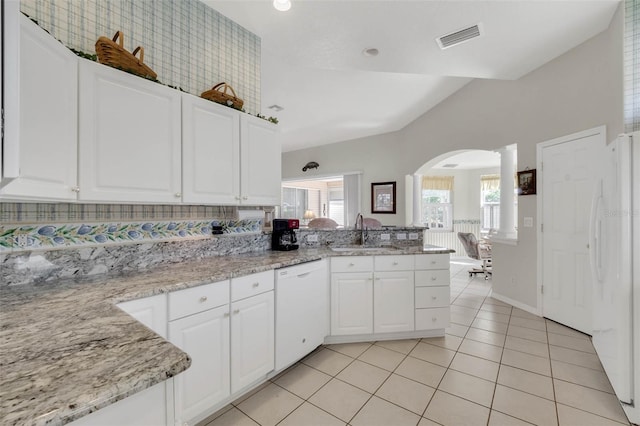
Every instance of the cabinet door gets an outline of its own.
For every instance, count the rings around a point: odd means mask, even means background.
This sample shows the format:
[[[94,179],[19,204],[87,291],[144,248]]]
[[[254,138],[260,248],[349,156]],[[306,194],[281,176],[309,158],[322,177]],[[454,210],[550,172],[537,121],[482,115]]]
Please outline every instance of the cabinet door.
[[[327,333],[328,311],[328,286],[326,265],[325,261],[321,261],[275,271],[278,276],[276,292],[276,362],[275,369],[279,370],[290,365],[305,356],[318,346],[322,344]]]
[[[176,376],[174,380],[175,402],[175,424],[181,424],[192,419],[230,395],[230,386],[229,369],[230,365],[229,350],[229,309],[227,305],[203,312],[176,320],[169,323],[169,341],[187,353],[193,361],[190,368]]]
[[[331,335],[371,334],[373,331],[373,285],[372,272],[366,273],[333,273],[331,280]]]
[[[188,203],[213,204],[240,204],[240,165],[239,112],[234,110],[194,96],[182,94],[183,168],[183,202]]]
[[[235,393],[258,380],[274,369],[274,295],[272,291],[231,303],[232,316],[231,323],[231,356],[233,360],[231,367],[231,392]]]
[[[242,203],[252,205],[279,205],[281,194],[281,149],[276,126],[264,120],[249,116],[242,116],[241,121],[241,189]]]
[[[18,177],[0,189],[1,198],[56,200],[76,200],[77,172],[77,150],[78,138],[77,129],[78,57],[29,19],[21,15],[20,26],[20,68],[19,147],[19,172]]]
[[[71,426],[153,426],[172,425],[173,421],[167,419],[167,411],[166,400],[166,390],[165,386],[171,386],[173,379],[170,379],[166,382],[162,382],[140,392],[105,407],[68,424]]]
[[[138,299],[120,303],[117,306],[141,323],[165,339],[167,338],[167,298],[165,294]]]
[[[413,271],[399,271],[397,272],[376,272],[374,282],[374,333],[380,333],[410,331],[414,331],[414,280]]]
[[[181,123],[180,110],[181,100],[179,92],[161,85],[91,61],[80,60],[79,168],[79,199],[83,201],[177,203],[181,201]]]

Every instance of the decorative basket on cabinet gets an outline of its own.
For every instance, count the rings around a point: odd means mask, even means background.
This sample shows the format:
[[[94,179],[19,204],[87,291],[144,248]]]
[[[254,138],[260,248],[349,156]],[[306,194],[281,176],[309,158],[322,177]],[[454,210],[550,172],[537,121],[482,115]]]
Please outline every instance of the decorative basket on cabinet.
[[[129,72],[142,77],[154,80],[157,80],[157,74],[149,67],[143,63],[144,57],[144,48],[139,46],[131,53],[124,49],[123,44],[124,35],[121,31],[117,31],[112,40],[102,35],[97,41],[95,47],[99,62],[106,65]],[[139,52],[139,58],[135,56]]]
[[[217,84],[211,89],[202,93],[201,97],[224,105],[232,107],[241,111],[244,103],[242,99],[238,98],[233,88],[229,85],[224,82]],[[228,93],[229,90],[231,94]]]

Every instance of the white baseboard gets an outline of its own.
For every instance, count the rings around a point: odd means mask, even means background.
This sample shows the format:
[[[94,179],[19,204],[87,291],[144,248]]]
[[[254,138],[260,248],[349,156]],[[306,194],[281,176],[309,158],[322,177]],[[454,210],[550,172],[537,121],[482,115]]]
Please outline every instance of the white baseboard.
[[[344,343],[367,342],[391,340],[414,339],[436,337],[441,337],[445,335],[445,328],[437,329],[405,332],[368,334],[336,336],[329,336],[325,337],[324,344],[339,344]]]
[[[530,313],[537,316],[542,316],[540,312],[537,307],[533,307],[512,299],[503,295],[499,294],[492,290],[489,295],[495,299],[509,304],[522,310]]]

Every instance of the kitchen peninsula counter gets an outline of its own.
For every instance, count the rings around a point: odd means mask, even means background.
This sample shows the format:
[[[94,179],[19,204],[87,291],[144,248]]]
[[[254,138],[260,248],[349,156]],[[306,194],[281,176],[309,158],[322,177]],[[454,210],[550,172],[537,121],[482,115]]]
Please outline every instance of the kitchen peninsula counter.
[[[251,274],[335,256],[366,255],[431,254],[452,253],[448,248],[411,246],[402,248],[380,248],[364,251],[358,249],[336,252],[328,248],[310,248],[287,252],[266,251],[216,257],[210,257],[152,268],[146,271],[116,276],[103,275],[98,277],[0,288],[0,423],[4,425],[43,424],[54,425],[67,423],[170,378],[187,369],[191,362],[189,356],[114,306],[118,303]]]

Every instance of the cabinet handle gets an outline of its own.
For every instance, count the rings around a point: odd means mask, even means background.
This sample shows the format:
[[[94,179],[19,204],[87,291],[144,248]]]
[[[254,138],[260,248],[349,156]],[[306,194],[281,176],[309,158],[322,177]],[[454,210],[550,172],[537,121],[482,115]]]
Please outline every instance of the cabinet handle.
[[[382,278],[376,277],[375,280],[378,281]]]
[[[181,197],[181,193],[177,192],[179,193],[176,193],[174,194],[176,198],[180,198]]]
[[[225,312],[223,316],[226,318],[228,318],[230,316],[229,312]]]
[[[244,200],[248,200],[248,196],[243,196],[242,199]]]
[[[348,267],[349,266],[351,267],[354,266],[356,265],[353,263],[349,263]]]
[[[434,265],[438,262],[435,261],[431,261],[431,264]]]
[[[73,192],[79,193],[80,192],[80,188],[76,186],[77,187],[72,187],[71,190]]]
[[[432,296],[432,300],[437,300],[437,297],[436,296]]]
[[[235,309],[233,312],[235,314],[237,314],[241,311],[239,309]]]
[[[398,265],[398,262],[393,262],[394,267],[395,266]]]
[[[306,338],[303,338],[302,341],[302,343],[306,343]]]
[[[199,301],[202,303],[207,301],[207,296],[204,296],[200,297]]]
[[[431,281],[436,281],[437,279],[437,277],[433,276],[431,277]]]
[[[259,282],[256,282],[252,284],[253,288],[255,288],[259,287]]]
[[[432,322],[436,322],[437,321],[437,317],[432,317]]]
[[[240,200],[240,197],[238,196],[233,197],[237,200]]]

